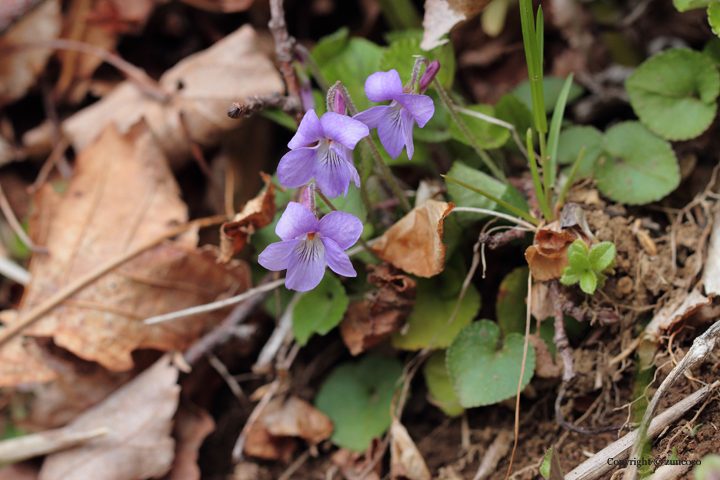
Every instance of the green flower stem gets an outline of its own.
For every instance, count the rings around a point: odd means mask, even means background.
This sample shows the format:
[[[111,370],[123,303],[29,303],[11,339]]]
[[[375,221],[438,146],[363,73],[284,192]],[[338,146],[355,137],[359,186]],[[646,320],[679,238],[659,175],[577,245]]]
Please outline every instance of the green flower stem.
[[[371,136],[368,136],[363,139],[370,149],[373,158],[394,194],[398,199],[402,207],[406,213],[410,212],[412,208],[404,193],[395,180],[390,169],[383,159]],[[349,94],[339,80],[335,85],[338,86],[338,91],[342,94],[351,117],[355,116],[358,112]]]
[[[526,136],[526,140],[528,152],[528,160],[531,172],[536,195],[540,209],[547,222],[551,222],[553,218],[552,212],[548,207],[543,188],[539,176],[535,154],[532,143],[532,129],[529,127]]]
[[[444,178],[484,196],[489,199],[524,219],[537,227],[539,224],[538,220],[532,217],[532,216],[518,208],[499,198],[482,190],[447,175],[440,175]]]
[[[440,96],[441,100],[453,119],[470,143],[473,148],[496,178],[506,184],[506,179],[502,171],[496,165],[484,149],[482,149],[473,136],[464,122],[460,117],[454,107],[451,99],[448,93],[436,77],[432,82]]]
[[[383,15],[392,29],[397,30],[415,29],[421,27],[421,19],[416,9],[410,0],[378,0]]]
[[[338,211],[338,210],[319,188],[315,190],[317,194],[332,211]],[[376,257],[377,256],[371,249],[364,239],[359,238],[357,243],[360,243],[364,249]]]
[[[553,207],[552,200],[552,191],[550,165],[550,160],[547,155],[547,151],[545,135],[544,133],[539,132],[539,145],[540,149],[541,165],[543,169],[543,185],[546,198],[546,206],[552,211]]]
[[[557,201],[557,206],[562,206],[565,200],[566,195],[573,181],[575,175],[584,157],[586,151],[585,146],[583,146],[576,160],[573,165],[565,185],[561,194]]]

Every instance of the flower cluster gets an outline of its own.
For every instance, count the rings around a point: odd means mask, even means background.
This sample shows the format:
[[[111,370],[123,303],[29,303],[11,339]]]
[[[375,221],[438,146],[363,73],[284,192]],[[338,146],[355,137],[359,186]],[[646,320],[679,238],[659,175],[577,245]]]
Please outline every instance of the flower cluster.
[[[310,184],[311,188],[305,190],[302,203],[290,202],[274,230],[282,241],[268,246],[259,256],[259,264],[272,271],[287,270],[286,288],[303,292],[315,288],[322,279],[326,265],[337,274],[349,277],[357,275],[345,251],[358,241],[363,230],[362,221],[347,212],[334,211],[317,220],[315,205],[315,188],[319,188],[326,197],[333,198],[347,194],[351,182],[360,188],[360,177],[354,165],[352,151],[360,140],[370,135],[370,129],[377,128],[379,139],[391,158],[397,158],[405,147],[411,160],[414,152],[412,134],[415,123],[422,129],[434,114],[434,105],[431,98],[423,94],[439,69],[439,62],[431,62],[419,82],[415,72],[410,83],[404,87],[396,70],[374,73],[367,78],[365,88],[368,99],[375,102],[390,101],[390,105],[378,106],[350,117],[345,115],[346,105],[353,106],[342,85],[332,87],[328,93],[329,111],[319,119],[314,109],[309,109],[303,118],[296,133],[288,144],[289,152],[282,157],[277,170],[278,180],[285,188],[296,188]]]

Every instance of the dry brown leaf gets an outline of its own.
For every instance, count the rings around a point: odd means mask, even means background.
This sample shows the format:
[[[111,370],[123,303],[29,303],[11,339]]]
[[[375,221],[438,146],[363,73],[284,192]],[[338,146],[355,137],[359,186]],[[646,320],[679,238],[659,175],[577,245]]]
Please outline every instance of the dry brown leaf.
[[[215,428],[215,423],[212,417],[205,410],[197,408],[191,409],[181,405],[178,409],[174,424],[174,431],[177,441],[173,463],[171,470],[163,480],[200,480],[201,474],[197,462],[199,450],[204,440]]]
[[[34,85],[37,77],[44,69],[47,62],[53,51],[45,48],[28,48],[0,55],[0,106],[8,104],[24,96],[28,89]],[[60,34],[61,26],[60,4],[58,0],[47,0],[16,23],[0,37],[0,50],[17,45],[38,41],[53,40]]]
[[[378,257],[407,272],[422,277],[431,277],[441,272],[444,268],[446,246],[442,243],[443,227],[443,220],[451,212],[455,204],[429,200],[420,206],[416,207],[383,234],[373,246],[372,250]]]
[[[581,237],[589,244],[589,240],[582,232],[578,226],[573,226],[569,228],[562,228],[559,219],[536,231],[533,245],[527,248],[525,256],[532,274],[536,281],[546,281],[562,277],[562,269],[568,266],[567,249],[574,240]]]
[[[170,435],[172,427],[172,418],[177,408],[180,388],[177,384],[178,369],[170,364],[170,356],[166,355],[130,382],[122,387],[98,405],[88,410],[66,427],[70,431],[86,431],[104,426],[109,430],[107,434],[76,448],[48,456],[45,461],[40,472],[40,480],[93,480],[99,478],[106,480],[133,480],[161,476],[169,470],[174,456],[174,441]]]
[[[401,479],[414,480],[430,480],[432,476],[429,471],[423,457],[405,428],[397,419],[394,419],[390,428],[391,440],[390,450],[391,454],[390,467],[390,478],[393,480]]]
[[[448,42],[447,38],[441,41],[441,37],[448,33],[458,23],[471,19],[477,15],[489,4],[491,0],[426,0],[425,5],[425,13],[423,21],[424,34],[420,47],[424,50],[429,50]]]
[[[47,363],[43,356],[40,348],[34,339],[19,337],[15,337],[0,349],[0,387],[33,382],[47,382],[57,378],[58,374]],[[2,312],[1,322],[8,322],[9,315],[16,316],[14,311],[7,310]]]
[[[230,13],[242,11],[246,10],[253,4],[254,0],[181,0],[182,2],[197,8],[215,12]]]
[[[394,268],[387,264],[383,264],[379,266],[368,265],[368,281],[378,286],[380,290],[371,290],[366,293],[364,302],[354,302],[347,311],[339,327],[342,338],[352,355],[357,355],[391,335],[401,327],[414,306],[416,294],[416,282],[408,276],[400,274]]]
[[[231,103],[253,95],[261,95],[284,90],[282,81],[272,62],[256,48],[256,33],[249,25],[245,25],[206,50],[187,57],[162,75],[159,81],[161,88],[170,94],[170,99],[164,102],[147,96],[131,82],[124,82],[103,99],[68,118],[63,124],[63,129],[77,152],[89,147],[109,123],[114,125],[124,134],[144,118],[165,153],[172,163],[191,157],[190,141],[206,146],[214,144],[224,132],[237,128],[242,123],[227,117],[226,110]]]
[[[537,361],[535,372],[538,378],[551,378],[555,379],[560,378],[562,371],[562,367],[556,364],[552,355],[545,341],[536,335],[529,335],[529,342],[535,347]]]
[[[28,463],[18,463],[0,469],[0,479],[5,480],[37,480],[38,478],[39,471],[37,467]]]
[[[654,316],[645,329],[645,333],[650,336],[653,340],[657,341],[663,333],[704,306],[712,304],[712,300],[704,296],[697,289],[688,294],[684,294],[669,302],[660,309]]]
[[[245,246],[251,235],[272,222],[277,211],[277,207],[275,203],[274,186],[269,179],[265,181],[269,187],[253,199],[246,203],[241,212],[230,221],[223,224],[220,229],[220,255],[217,261],[221,263],[226,263]]]
[[[364,453],[355,452],[341,448],[332,455],[331,462],[339,467],[344,477],[349,480],[358,479],[360,473],[364,471],[371,462],[374,462],[374,467],[362,478],[365,480],[380,480],[380,475],[382,471],[382,462],[380,461],[385,452],[385,448],[382,441],[378,438],[374,438]]]
[[[21,301],[21,315],[73,280],[133,247],[158,237],[187,219],[186,207],[179,197],[179,190],[160,150],[142,122],[122,137],[112,125],[77,158],[75,174],[65,194],[59,197],[48,185],[36,197],[37,212],[31,219],[31,230],[37,243],[46,246],[50,255],[33,255],[30,266],[32,278]],[[247,265],[235,262],[226,267],[216,265],[213,252],[195,250],[196,238],[185,237],[177,242],[167,242],[144,252],[72,296],[27,330],[28,334],[43,337],[53,337],[56,344],[87,360],[96,361],[110,370],[123,371],[133,367],[131,352],[136,349],[183,350],[208,328],[223,318],[224,311],[158,325],[146,326],[141,322],[144,318],[216,300],[219,296],[246,290],[251,284]]]

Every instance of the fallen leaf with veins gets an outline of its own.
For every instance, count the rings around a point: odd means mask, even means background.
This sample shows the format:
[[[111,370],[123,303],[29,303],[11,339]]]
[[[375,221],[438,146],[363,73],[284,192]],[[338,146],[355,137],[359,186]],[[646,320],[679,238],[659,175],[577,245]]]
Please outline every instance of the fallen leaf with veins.
[[[177,441],[173,463],[171,470],[163,480],[200,480],[201,474],[197,461],[200,447],[207,436],[215,430],[215,422],[208,412],[198,407],[191,409],[181,404],[176,415],[174,423],[174,433]]]
[[[270,402],[263,411],[261,416],[251,429],[244,447],[244,452],[248,455],[268,459],[281,459],[287,461],[296,447],[296,442],[291,437],[302,438],[315,445],[330,437],[333,431],[333,424],[329,418],[307,402],[295,396],[290,396],[287,400],[277,397]]]
[[[477,15],[489,4],[491,0],[426,0],[425,5],[425,14],[423,20],[423,37],[420,47],[424,50],[431,50],[436,47],[447,43],[448,39],[440,40],[447,33],[457,24],[469,20]]]
[[[704,306],[709,305],[713,302],[696,289],[688,294],[684,293],[673,300],[667,303],[655,314],[650,322],[645,329],[645,333],[654,341],[658,341],[663,333]]]
[[[170,95],[166,101],[151,98],[129,81],[124,82],[101,100],[73,115],[63,122],[62,129],[78,152],[88,147],[110,124],[114,124],[120,132],[125,133],[144,118],[169,160],[174,163],[191,157],[190,140],[204,146],[215,144],[223,133],[238,128],[241,123],[226,116],[228,105],[252,95],[260,95],[284,91],[283,81],[270,59],[257,50],[255,31],[249,25],[245,25],[204,51],[188,56],[161,76],[159,86]]]
[[[442,243],[443,227],[444,218],[451,212],[455,205],[451,203],[429,200],[415,208],[396,223],[382,235],[372,247],[372,251],[381,259],[408,273],[423,277],[431,277],[441,272],[444,268],[446,246]]]
[[[390,476],[391,480],[405,479],[410,480],[430,480],[432,476],[420,452],[405,428],[397,419],[394,419],[390,428],[391,441],[390,448],[391,457],[390,464]]]
[[[253,199],[247,202],[241,211],[230,221],[223,224],[220,229],[220,255],[217,261],[222,264],[230,261],[232,256],[239,252],[246,244],[253,233],[269,224],[273,221],[277,208],[275,203],[274,188],[270,178],[263,177],[269,187]]]
[[[66,427],[68,431],[87,431],[101,427],[109,429],[107,434],[76,448],[47,456],[40,472],[39,480],[92,480],[101,477],[105,480],[131,480],[158,477],[168,472],[172,463],[175,443],[170,435],[172,428],[172,419],[178,405],[180,387],[176,384],[179,370],[170,363],[170,356],[166,355],[149,368],[100,403],[85,412]]]
[[[0,55],[0,107],[22,98],[35,83],[37,77],[43,70],[53,50],[45,48],[28,48]],[[24,43],[51,40],[57,38],[61,30],[61,21],[60,2],[56,0],[47,0],[14,24],[0,37],[0,50]]]
[[[60,197],[48,184],[39,192],[35,199],[37,210],[31,218],[31,231],[34,241],[48,248],[50,255],[34,254],[30,262],[31,281],[26,288],[19,310],[20,316],[69,283],[110,259],[138,245],[159,237],[187,219],[187,208],[179,197],[179,190],[160,150],[143,122],[122,136],[111,126],[89,147],[78,156],[74,176],[65,194]],[[222,296],[242,292],[251,286],[248,265],[239,261],[221,267],[216,265],[214,252],[195,249],[196,236],[185,236],[174,242],[168,241],[142,253],[73,295],[25,331],[29,335],[53,338],[55,343],[83,359],[97,362],[112,371],[124,371],[133,368],[131,352],[138,349],[183,350],[208,329],[224,318],[225,310],[151,326],[142,324],[144,318],[210,302]]]
[[[397,270],[385,263],[379,266],[368,265],[368,282],[377,285],[381,289],[368,291],[363,302],[353,302],[339,325],[340,332],[344,342],[352,355],[357,355],[373,345],[388,337],[403,326],[415,303],[416,291],[416,281],[405,275],[400,274]]]
[[[16,337],[0,349],[0,387],[33,382],[47,382],[55,379],[59,375],[47,363],[43,356],[40,348],[34,339],[30,338]],[[8,311],[1,312],[6,316]]]

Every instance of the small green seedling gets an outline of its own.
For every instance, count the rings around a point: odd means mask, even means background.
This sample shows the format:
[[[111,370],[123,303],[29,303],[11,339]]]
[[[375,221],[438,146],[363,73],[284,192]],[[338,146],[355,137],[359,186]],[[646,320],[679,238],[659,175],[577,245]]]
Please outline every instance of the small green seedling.
[[[563,480],[564,477],[556,448],[551,447],[547,452],[542,463],[540,470],[542,476],[548,480]]]
[[[563,285],[572,285],[579,282],[582,290],[586,293],[592,295],[599,284],[602,284],[606,278],[601,272],[615,265],[616,248],[612,242],[601,242],[590,250],[583,240],[577,239],[570,246],[567,251],[569,264],[563,271],[563,275],[560,280]]]
[[[688,427],[687,427],[690,437],[695,437],[699,428],[704,424],[702,422],[691,429]]]

